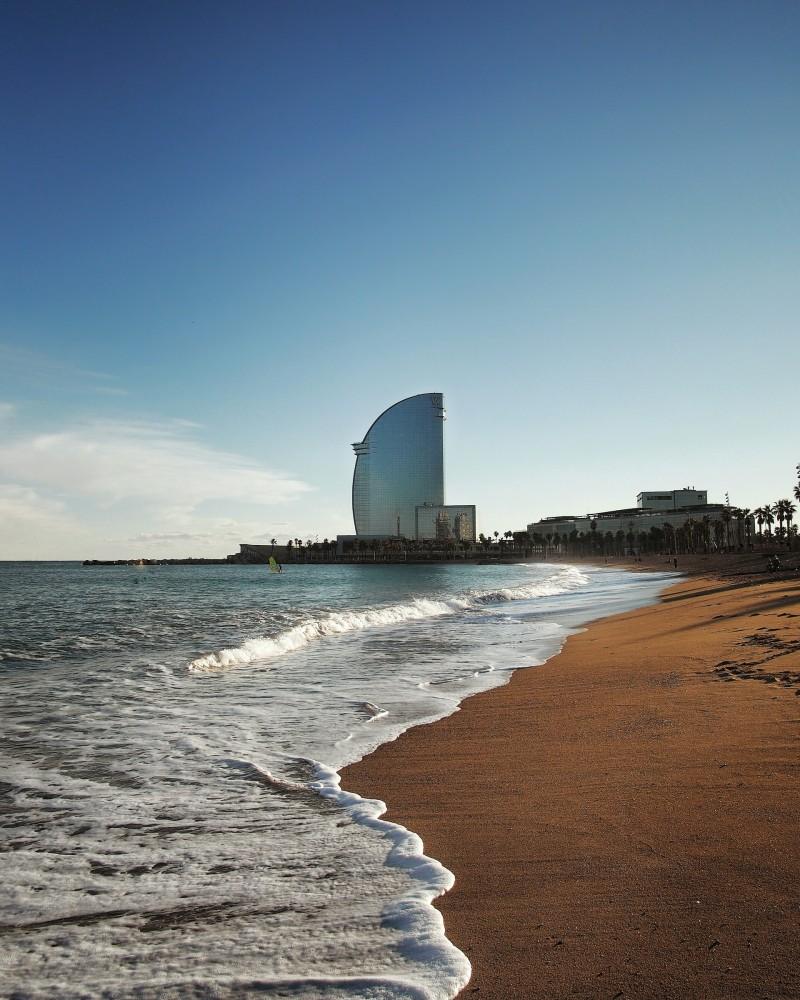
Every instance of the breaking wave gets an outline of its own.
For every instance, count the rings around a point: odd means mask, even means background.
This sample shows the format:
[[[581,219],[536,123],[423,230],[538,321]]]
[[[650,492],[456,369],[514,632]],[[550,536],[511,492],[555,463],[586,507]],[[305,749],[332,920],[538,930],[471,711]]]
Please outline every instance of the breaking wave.
[[[415,599],[411,602],[358,611],[346,611],[332,612],[318,618],[311,618],[273,637],[256,638],[245,641],[240,647],[224,649],[218,652],[197,658],[190,665],[190,670],[198,672],[219,670],[247,664],[256,661],[271,659],[299,649],[317,639],[376,627],[399,624],[408,621],[426,619],[462,611],[468,607],[467,602],[458,599],[448,600]]]
[[[588,584],[589,578],[575,566],[566,566],[559,569],[553,577],[532,584],[503,588],[494,591],[480,592],[471,596],[474,602],[481,604],[488,604],[501,603],[506,601],[527,600],[537,597],[553,596],[583,587]]]
[[[239,646],[224,649],[193,659],[188,669],[195,673],[213,672],[273,659],[302,648],[315,640],[372,628],[390,626],[412,621],[483,610],[489,605],[518,600],[528,600],[538,597],[553,596],[585,586],[590,579],[575,566],[566,566],[558,569],[552,577],[531,584],[486,591],[474,591],[439,599],[415,598],[406,603],[370,608],[359,611],[338,611],[311,618],[273,636],[248,639]]]

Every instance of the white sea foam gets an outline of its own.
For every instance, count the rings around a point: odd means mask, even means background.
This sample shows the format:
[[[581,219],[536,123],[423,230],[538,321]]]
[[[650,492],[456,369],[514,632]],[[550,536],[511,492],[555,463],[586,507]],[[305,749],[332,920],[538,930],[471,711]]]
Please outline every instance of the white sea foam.
[[[302,648],[317,639],[377,627],[393,625],[451,614],[468,606],[467,602],[456,598],[446,601],[420,598],[406,604],[398,604],[357,611],[332,612],[322,617],[309,619],[273,637],[248,639],[239,647],[224,649],[216,653],[197,658],[190,663],[189,669],[194,672],[209,672],[275,658]]]
[[[369,608],[357,611],[338,611],[307,620],[271,637],[261,637],[245,640],[240,646],[227,648],[193,659],[187,668],[194,673],[212,672],[274,659],[301,649],[316,640],[362,630],[389,626],[483,609],[487,605],[552,596],[586,586],[590,579],[575,566],[565,566],[557,569],[552,576],[529,584],[483,591],[478,590],[439,599],[417,597],[406,603]]]
[[[25,570],[39,604],[29,620],[0,613],[0,646],[13,663],[1,665],[0,709],[5,725],[0,761],[13,809],[0,824],[12,848],[0,854],[0,878],[8,900],[0,972],[0,995],[33,998],[148,1000],[228,1000],[252,993],[308,1000],[450,1000],[470,975],[468,960],[449,943],[432,900],[452,884],[452,875],[437,861],[426,857],[419,837],[381,818],[382,806],[342,791],[336,771],[411,727],[454,712],[465,696],[505,682],[516,666],[540,662],[555,653],[570,629],[593,617],[642,602],[658,589],[646,576],[543,566],[446,566],[362,571],[359,567],[300,567],[279,579],[266,578],[254,567],[177,567],[131,586],[132,574],[91,577],[81,567],[58,569],[50,591],[38,581],[53,571],[37,565]],[[261,637],[279,669],[269,673],[211,665],[202,679],[185,667],[201,649],[233,651],[232,667],[259,659],[239,637]],[[37,650],[51,665],[13,664]],[[101,644],[78,652],[74,637],[97,637]],[[87,580],[96,582],[98,600],[86,604]]]
[[[376,705],[370,702],[364,702],[362,706],[365,711],[369,716],[369,721],[373,721],[384,718],[388,716],[387,710],[383,709]]]
[[[483,603],[500,603],[505,601],[528,600],[539,597],[549,597],[581,588],[589,584],[589,577],[577,567],[569,565],[559,568],[552,576],[533,583],[501,588],[494,591],[487,591],[475,595],[475,599]]]
[[[401,898],[393,900],[383,911],[383,923],[401,935],[396,948],[436,972],[432,991],[422,993],[430,997],[453,997],[465,987],[472,975],[469,959],[447,939],[442,914],[432,906],[433,900],[450,890],[455,882],[454,874],[438,861],[425,855],[423,842],[417,834],[398,824],[381,819],[387,808],[383,801],[365,798],[341,788],[339,774],[317,762],[315,779],[308,786],[347,810],[358,823],[381,834],[391,845],[387,858],[388,864],[405,872],[414,880]]]

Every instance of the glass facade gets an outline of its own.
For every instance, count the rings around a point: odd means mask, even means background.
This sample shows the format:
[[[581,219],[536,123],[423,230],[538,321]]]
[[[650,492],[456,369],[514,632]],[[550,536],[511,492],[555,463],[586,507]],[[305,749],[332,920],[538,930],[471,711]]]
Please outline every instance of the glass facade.
[[[441,541],[467,541],[474,542],[476,538],[476,509],[474,505],[437,505],[426,504],[416,506],[416,539],[427,539]]]
[[[414,539],[416,533],[416,507],[427,504],[439,506],[444,505],[444,425],[445,415],[443,394],[428,393],[410,397],[391,406],[376,419],[361,442],[353,444],[356,458],[352,490],[353,515],[357,536],[401,536]]]

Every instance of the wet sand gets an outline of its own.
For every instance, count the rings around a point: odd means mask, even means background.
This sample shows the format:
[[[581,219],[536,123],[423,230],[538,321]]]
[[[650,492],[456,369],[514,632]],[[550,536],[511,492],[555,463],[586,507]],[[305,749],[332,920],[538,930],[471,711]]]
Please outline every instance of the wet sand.
[[[800,997],[800,579],[723,579],[697,577],[672,588],[657,605],[593,623],[544,666],[516,672],[509,685],[469,698],[454,716],[410,731],[344,772],[343,786],[389,803],[387,817],[420,833],[427,851],[455,872],[456,887],[438,902],[450,939],[470,957],[474,975],[461,996],[508,998],[752,998]]]

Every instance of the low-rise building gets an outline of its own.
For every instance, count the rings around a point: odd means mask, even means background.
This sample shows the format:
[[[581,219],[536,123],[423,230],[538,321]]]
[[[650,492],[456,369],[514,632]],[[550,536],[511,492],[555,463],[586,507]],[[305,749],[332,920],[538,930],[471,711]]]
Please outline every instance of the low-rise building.
[[[415,537],[418,541],[435,539],[441,541],[449,540],[474,542],[476,538],[476,505],[435,505],[426,503],[415,507]]]
[[[688,488],[669,491],[642,491],[637,496],[637,506],[580,515],[561,515],[544,518],[527,525],[528,535],[557,543],[562,539],[574,539],[578,537],[597,538],[624,535],[630,549],[635,547],[637,537],[650,532],[652,528],[675,531],[697,525],[699,532],[706,532],[708,548],[744,545],[754,534],[754,518],[749,515],[741,520],[734,519],[731,505],[707,503],[707,491]]]

